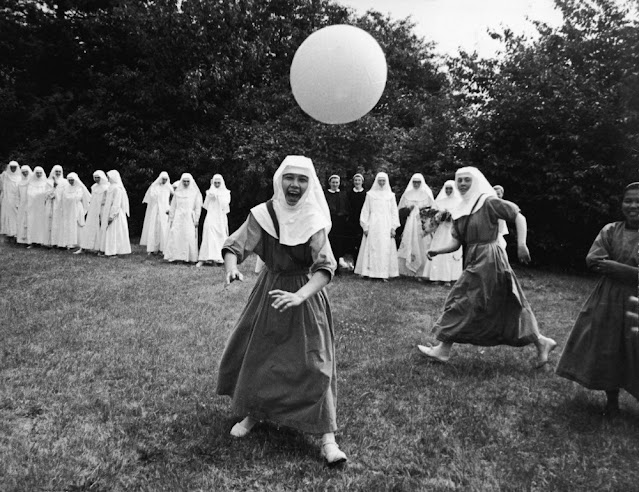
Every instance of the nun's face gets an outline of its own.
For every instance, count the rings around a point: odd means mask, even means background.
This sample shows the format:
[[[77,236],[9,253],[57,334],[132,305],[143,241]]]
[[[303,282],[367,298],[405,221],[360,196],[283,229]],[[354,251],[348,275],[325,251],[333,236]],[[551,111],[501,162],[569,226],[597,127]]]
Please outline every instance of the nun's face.
[[[465,195],[471,187],[473,180],[472,176],[468,175],[461,175],[456,178],[457,187],[461,194]]]
[[[68,181],[71,186],[73,186],[75,181],[76,180],[72,177],[68,177]]]
[[[289,206],[293,206],[297,204],[307,190],[309,185],[309,177],[304,175],[293,173],[285,173],[282,177],[282,186],[284,195],[286,202]]]
[[[181,181],[182,185],[186,188],[188,188],[190,184],[190,178],[186,177],[184,178],[182,178]]]
[[[497,197],[501,199],[503,198],[504,192],[502,188],[500,187],[494,187]]]
[[[626,220],[626,222],[634,227],[639,225],[639,190],[635,189],[632,189],[625,192],[622,202],[621,206],[622,212]]]
[[[11,172],[16,172],[16,171],[18,167],[17,165],[13,164],[12,164],[8,167],[10,167]]]
[[[383,188],[386,184],[386,178],[382,176],[381,176],[377,178],[377,184],[381,187]]]
[[[100,176],[98,175],[94,175],[93,178],[94,182],[98,184],[100,183]]]
[[[166,177],[162,177],[160,181],[160,184],[163,185],[167,183],[168,179]]]
[[[23,170],[22,173],[23,176],[26,177],[30,174],[29,173],[28,170]]]
[[[419,179],[415,179],[411,181],[414,188],[415,189],[419,189],[421,185],[421,181]]]
[[[56,169],[54,173],[54,175],[56,178],[60,178],[62,175],[62,171],[60,169]]]
[[[339,188],[340,183],[340,179],[336,177],[334,177],[329,180],[330,189],[334,191],[338,190]]]
[[[445,192],[447,196],[450,196],[453,192],[453,187],[449,185],[445,187]]]
[[[217,180],[215,180],[214,179],[213,184],[215,188],[219,188],[221,185],[221,181]]]
[[[43,174],[42,171],[38,170],[35,173],[35,174],[38,179],[42,178]]]
[[[354,186],[358,188],[362,187],[363,185],[364,180],[360,176],[356,176],[353,180]]]

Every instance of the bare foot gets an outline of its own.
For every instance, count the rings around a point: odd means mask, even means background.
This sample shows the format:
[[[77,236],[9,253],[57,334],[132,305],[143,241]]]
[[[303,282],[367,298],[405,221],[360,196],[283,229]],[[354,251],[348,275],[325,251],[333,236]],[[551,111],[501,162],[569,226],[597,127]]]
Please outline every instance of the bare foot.
[[[544,367],[549,361],[549,355],[557,346],[557,342],[550,338],[542,336],[541,335],[537,343],[538,357],[537,363],[535,367],[540,368]]]

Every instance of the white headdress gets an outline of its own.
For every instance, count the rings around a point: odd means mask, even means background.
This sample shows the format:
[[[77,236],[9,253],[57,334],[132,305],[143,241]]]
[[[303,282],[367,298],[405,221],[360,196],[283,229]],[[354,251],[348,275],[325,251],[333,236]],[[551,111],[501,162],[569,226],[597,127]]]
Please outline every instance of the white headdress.
[[[329,233],[331,226],[330,211],[311,159],[303,156],[287,156],[274,174],[273,181],[274,194],[272,200],[279,224],[279,240],[280,244],[292,246],[306,243],[312,235],[322,229]],[[282,185],[282,176],[287,173],[292,173],[304,175],[308,178],[308,187],[305,193],[294,206],[287,205]],[[263,229],[270,235],[277,238],[278,236],[265,203],[252,208],[251,212]]]
[[[416,173],[411,178],[406,189],[401,198],[399,204],[399,208],[402,208],[406,206],[405,201],[422,201],[429,200],[431,205],[434,201],[434,199],[432,191],[425,181],[424,176],[420,173]],[[412,181],[420,181],[419,187],[415,188]]]
[[[93,174],[93,178],[98,177],[100,182],[95,182],[91,187],[91,193],[101,193],[108,189],[110,185],[107,176],[105,172],[101,170],[96,170]]]
[[[20,166],[17,161],[10,161],[6,169],[6,175],[7,179],[16,183],[20,182],[22,178]],[[10,170],[12,165],[16,167],[15,171]]]
[[[472,212],[475,213],[482,207],[487,197],[491,196],[496,197],[496,192],[482,173],[476,167],[464,167],[457,170],[455,175],[456,177],[455,182],[457,186],[457,178],[461,176],[468,176],[472,177],[472,182],[471,186],[465,194],[461,194],[461,203],[455,209],[451,211],[452,218],[456,219],[462,216],[468,215]]]
[[[110,189],[114,187],[121,188],[123,192],[122,203],[122,208],[127,216],[128,218],[130,215],[130,207],[128,195],[123,185],[120,174],[117,170],[111,170],[106,173],[109,179],[110,185]]]
[[[149,203],[151,196],[156,189],[166,189],[170,194],[174,194],[174,190],[171,184],[168,172],[163,171],[153,183],[149,187],[146,192],[144,197],[142,203]],[[167,181],[164,183],[161,182],[164,177]]]
[[[70,195],[74,193],[79,189],[82,190],[82,199],[85,203],[85,207],[88,207],[88,203],[90,199],[90,193],[86,187],[75,172],[67,174],[67,180],[72,179],[74,184],[69,183],[65,188],[64,193],[66,195]]]
[[[34,186],[41,186],[47,183],[47,179],[46,174],[44,170],[41,166],[36,166],[31,176],[29,181],[29,185]],[[41,176],[38,179],[37,172],[40,171]]]
[[[390,186],[389,179],[387,173],[383,172],[378,172],[372,185],[370,190],[366,194],[374,198],[381,198],[388,199],[392,198],[395,199],[395,196]],[[378,183],[378,179],[383,176],[386,180],[384,186],[380,186]]]
[[[21,183],[22,185],[26,185],[29,183],[30,179],[33,174],[33,172],[30,167],[31,166],[25,165],[24,165],[20,167]],[[29,172],[28,173],[26,177],[22,174],[25,171]]]
[[[183,173],[177,183],[177,186],[175,190],[175,194],[179,196],[188,196],[192,195],[196,193],[201,197],[201,192],[198,185],[193,177],[190,173]],[[189,186],[184,186],[183,182],[184,178],[189,180]]]
[[[217,198],[221,205],[222,212],[227,213],[231,210],[229,206],[231,199],[231,193],[226,187],[224,179],[221,174],[215,174],[211,180],[211,184],[209,188],[206,193],[208,195],[213,195]],[[220,182],[220,187],[215,187],[214,182]],[[205,207],[208,211],[208,206],[205,200]]]
[[[461,196],[458,190],[455,185],[455,180],[447,180],[438,194],[436,200],[435,199],[437,206],[440,210],[444,209],[450,211],[456,208],[461,202]],[[445,190],[448,186],[452,188],[452,193],[449,195],[447,195]]]

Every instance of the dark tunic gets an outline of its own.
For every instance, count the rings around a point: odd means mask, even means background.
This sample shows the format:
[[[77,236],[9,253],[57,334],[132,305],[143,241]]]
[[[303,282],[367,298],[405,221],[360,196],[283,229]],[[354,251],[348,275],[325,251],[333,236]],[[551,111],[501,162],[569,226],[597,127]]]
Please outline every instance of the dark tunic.
[[[329,238],[333,252],[336,258],[340,258],[346,253],[347,243],[347,223],[349,216],[349,205],[346,192],[341,191],[333,193],[326,189],[325,196],[328,204],[331,217],[332,226],[329,234]]]
[[[240,263],[252,252],[256,253],[266,265],[259,276],[246,305],[227,343],[220,364],[217,394],[232,396],[232,409],[235,414],[273,422],[309,433],[326,433],[336,431],[336,369],[333,326],[330,305],[324,289],[297,306],[280,313],[271,306],[272,300],[267,293],[274,289],[295,292],[309,281],[309,274],[324,269],[332,276],[337,266],[324,230],[315,233],[306,244],[290,247],[281,245],[278,240],[263,230],[251,213],[245,223],[227,239],[223,249],[234,253]]]
[[[636,280],[630,283],[624,283],[604,275],[599,281],[583,306],[570,333],[556,371],[558,375],[577,382],[590,389],[601,390],[613,390],[624,388],[635,397],[639,399],[639,337],[631,332],[631,328],[625,318],[625,312],[630,309],[628,297],[637,293]],[[591,268],[599,259],[609,259],[637,268],[637,251],[639,243],[639,233],[635,230],[626,230],[624,222],[609,223],[601,230],[591,247],[586,259],[587,265]]]
[[[347,241],[347,253],[352,255],[354,259],[356,258],[360,247],[363,235],[363,231],[360,224],[360,216],[366,197],[366,192],[363,188],[361,192],[355,192],[352,188],[347,194],[350,212],[347,223],[346,231]]]
[[[451,290],[446,300],[443,313],[432,330],[440,341],[488,346],[502,345],[521,346],[533,343],[539,336],[537,321],[502,248],[498,246],[497,239],[499,228],[498,219],[514,220],[520,210],[514,203],[488,196],[481,208],[473,214],[460,217],[453,222],[452,236],[461,241],[466,222],[470,220],[466,233],[467,250],[464,260],[464,271]]]

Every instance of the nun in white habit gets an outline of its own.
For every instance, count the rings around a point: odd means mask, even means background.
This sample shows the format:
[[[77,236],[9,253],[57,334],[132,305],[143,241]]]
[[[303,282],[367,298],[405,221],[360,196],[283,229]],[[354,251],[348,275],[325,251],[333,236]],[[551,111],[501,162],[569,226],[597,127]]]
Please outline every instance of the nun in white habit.
[[[52,188],[42,167],[38,166],[35,169],[27,187],[27,234],[26,243],[30,245],[36,244],[40,245],[44,244],[48,241],[49,233],[49,218],[46,205],[48,196]]]
[[[17,243],[26,244],[27,242],[27,190],[30,179],[33,173],[29,165],[23,165],[21,168],[21,173],[22,177],[18,187],[18,198],[17,221],[17,228],[16,239]]]
[[[49,178],[52,188],[48,198],[49,202],[48,206],[49,210],[50,224],[49,230],[50,230],[49,238],[46,244],[50,246],[55,246],[62,247],[62,212],[61,203],[63,190],[68,185],[68,181],[64,178],[63,169],[61,165],[55,165],[52,169]]]
[[[96,170],[93,175],[94,182],[91,187],[91,196],[84,226],[80,231],[79,242],[80,249],[73,254],[78,254],[84,249],[92,251],[99,251],[101,242],[100,240],[101,234],[100,219],[102,211],[106,201],[106,193],[110,185],[106,174],[101,170]]]
[[[79,246],[79,239],[82,230],[86,222],[85,217],[89,207],[91,195],[76,173],[70,173],[67,177],[68,184],[64,189],[61,196],[61,209],[62,213],[61,230],[61,246],[69,249]]]
[[[127,254],[131,254],[131,248],[129,236],[128,219],[130,212],[128,195],[122,183],[120,173],[116,170],[111,170],[107,172],[110,185],[106,193],[105,204],[101,216],[101,250],[105,256],[113,257],[117,255]]]
[[[406,220],[398,253],[399,273],[406,276],[428,277],[426,254],[429,248],[432,237],[430,233],[425,235],[421,229],[420,208],[433,207],[435,201],[432,192],[421,173],[416,173],[412,177],[399,203],[399,210],[406,209],[410,210]]]
[[[400,225],[398,210],[395,196],[390,187],[388,176],[385,172],[378,173],[372,186],[368,192],[360,216],[360,223],[364,234],[358,256],[354,273],[367,277],[385,279],[399,276],[397,249],[395,241],[395,231]]]
[[[147,205],[140,241],[140,245],[146,246],[147,254],[163,252],[165,248],[165,243],[168,231],[168,216],[170,208],[170,199],[174,192],[169,176],[167,172],[161,172],[159,176],[148,189],[143,200]]]
[[[211,180],[211,186],[207,191],[203,206],[207,211],[206,217],[204,222],[202,242],[199,253],[197,267],[201,266],[205,262],[214,262],[218,264],[223,264],[222,251],[222,247],[228,236],[228,224],[227,215],[230,210],[231,193],[226,187],[223,177],[219,174],[215,174]]]
[[[7,170],[2,173],[2,205],[0,211],[0,234],[15,238],[17,234],[17,220],[19,201],[19,185],[22,179],[19,163],[15,161],[11,161],[8,165]]]
[[[183,173],[177,187],[171,204],[169,216],[169,230],[166,247],[164,253],[164,259],[170,262],[177,260],[187,262],[196,262],[198,258],[197,232],[202,205],[202,195],[191,174]]]
[[[454,180],[447,180],[436,198],[436,205],[440,213],[445,212],[449,212],[447,219],[440,223],[434,233],[430,248],[437,250],[442,249],[452,241],[452,231],[453,223],[451,213],[461,204],[462,200],[461,196],[455,184]],[[461,249],[450,253],[437,255],[430,260],[430,280],[446,283],[455,282],[461,275],[463,268],[462,253]]]

